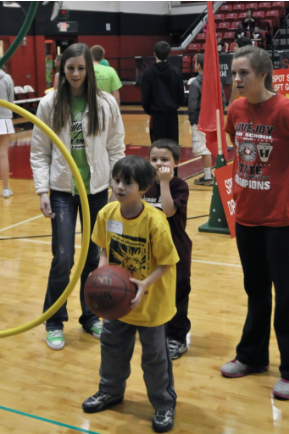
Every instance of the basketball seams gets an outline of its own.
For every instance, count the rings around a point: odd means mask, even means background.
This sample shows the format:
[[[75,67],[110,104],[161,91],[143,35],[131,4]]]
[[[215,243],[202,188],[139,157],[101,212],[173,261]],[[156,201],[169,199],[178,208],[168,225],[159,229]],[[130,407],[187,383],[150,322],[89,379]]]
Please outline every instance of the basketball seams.
[[[86,283],[86,292],[85,297],[87,304],[91,306],[97,315],[109,319],[113,319],[120,318],[128,314],[130,310],[128,311],[131,301],[135,296],[137,290],[136,285],[129,281],[130,272],[126,268],[110,264],[104,267],[110,267],[106,270],[97,269],[92,272],[94,275],[89,277]],[[106,285],[101,283],[96,279],[99,277],[107,277],[111,278],[112,285]],[[114,301],[110,298],[105,299],[105,292],[110,293],[111,298],[116,298],[118,299]],[[123,277],[120,273],[125,271],[129,274],[127,278]],[[117,298],[120,294],[120,292],[123,292],[123,297]],[[104,305],[101,308],[101,301]],[[101,295],[103,295],[104,299],[101,299]],[[96,294],[98,291],[99,297]],[[107,300],[107,305],[104,304]]]

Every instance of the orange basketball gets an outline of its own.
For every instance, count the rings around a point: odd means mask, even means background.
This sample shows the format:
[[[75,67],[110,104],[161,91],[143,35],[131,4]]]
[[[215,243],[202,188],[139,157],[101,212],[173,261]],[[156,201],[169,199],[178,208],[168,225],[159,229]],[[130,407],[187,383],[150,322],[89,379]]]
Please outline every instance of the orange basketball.
[[[99,317],[107,319],[117,319],[123,317],[131,311],[131,300],[135,297],[137,290],[136,285],[129,281],[132,276],[126,269],[116,265],[106,265],[95,270],[89,275],[85,285],[84,292],[85,301],[92,312]]]

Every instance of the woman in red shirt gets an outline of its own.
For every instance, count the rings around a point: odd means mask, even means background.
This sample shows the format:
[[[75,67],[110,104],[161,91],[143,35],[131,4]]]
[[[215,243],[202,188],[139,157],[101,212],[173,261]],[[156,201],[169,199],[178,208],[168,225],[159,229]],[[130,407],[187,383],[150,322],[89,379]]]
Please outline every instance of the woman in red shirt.
[[[272,283],[275,288],[275,312],[274,325],[281,357],[280,373],[281,377],[274,387],[273,394],[284,399],[289,399],[289,325],[288,317],[289,305],[289,150],[288,142],[289,130],[289,100],[282,95],[274,93],[272,82],[273,67],[268,53],[258,47],[246,46],[234,52],[232,66],[232,74],[235,85],[241,97],[229,107],[225,130],[229,133],[236,150],[233,169],[233,191],[236,204],[236,231],[237,243],[244,274],[244,284],[248,299],[248,310],[242,336],[236,350],[236,358],[223,366],[220,371],[224,376],[233,378],[240,377],[253,372],[266,372],[269,367],[269,346],[272,304]]]

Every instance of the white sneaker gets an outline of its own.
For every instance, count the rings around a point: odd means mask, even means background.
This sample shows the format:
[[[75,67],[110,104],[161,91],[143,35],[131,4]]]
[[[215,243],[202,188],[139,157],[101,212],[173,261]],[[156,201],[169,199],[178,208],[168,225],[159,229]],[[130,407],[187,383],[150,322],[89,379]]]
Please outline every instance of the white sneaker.
[[[47,344],[49,347],[50,348],[54,350],[60,350],[64,348],[65,344],[65,342],[62,330],[50,330],[48,331],[47,332]]]
[[[8,198],[13,195],[13,193],[10,189],[9,186],[7,189],[3,189],[3,198]]]

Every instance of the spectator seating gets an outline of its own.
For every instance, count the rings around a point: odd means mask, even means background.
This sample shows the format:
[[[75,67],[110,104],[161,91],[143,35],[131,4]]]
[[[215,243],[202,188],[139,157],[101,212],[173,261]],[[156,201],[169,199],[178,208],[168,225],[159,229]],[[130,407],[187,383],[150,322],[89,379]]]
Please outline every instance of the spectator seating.
[[[283,15],[284,15],[285,11],[285,2],[283,1],[275,1],[277,2],[272,2],[271,9],[276,10],[278,10],[279,14],[279,17]]]
[[[245,5],[245,10],[251,10],[252,12],[258,10],[258,3],[256,2],[252,2],[254,3],[248,2],[246,0]]]
[[[271,2],[260,2],[258,7],[258,11],[264,11],[266,13],[269,9],[270,11],[271,6]]]
[[[220,9],[219,8],[220,13],[228,13],[232,11],[232,5],[226,4],[224,5],[222,5]]]
[[[245,5],[243,3],[235,2],[237,3],[233,6],[232,11],[232,12],[236,12],[240,13],[238,12],[243,11],[245,10]]]
[[[274,27],[278,25],[279,25],[279,14],[278,10],[269,10],[268,12],[267,10],[264,21],[267,21],[268,18],[271,22],[272,20],[272,26]]]
[[[265,12],[263,11],[255,11],[252,15],[254,19],[255,17],[258,21],[258,23],[262,21],[263,20],[265,16]]]
[[[238,29],[238,25],[243,21],[238,20],[240,21],[232,22],[231,25],[231,30],[237,30]]]
[[[201,44],[197,43],[193,43],[189,45],[187,51],[188,54],[195,54],[199,52],[200,52],[201,48]]]
[[[199,33],[196,38],[195,40],[197,43],[197,41],[201,43],[206,40],[206,33]]]
[[[230,22],[220,22],[217,27],[217,30],[221,30],[223,31],[228,30],[232,29],[231,28]]]
[[[205,43],[203,44],[202,45],[200,52],[202,53],[206,52],[205,51],[206,44]]]
[[[221,22],[225,20],[225,14],[221,13],[217,14],[215,14],[214,17],[215,23]]]
[[[235,42],[231,42],[229,46],[229,47],[228,51],[231,52],[233,52],[235,49],[236,43]]]
[[[230,22],[235,21],[238,19],[238,14],[236,13],[228,13],[230,14],[226,14],[225,19],[226,22]]]
[[[27,85],[23,87],[19,86],[15,86],[14,89],[14,94],[15,98],[14,103],[21,106],[23,108],[27,110],[35,113],[38,103],[41,99],[42,98],[37,98],[37,97],[34,90],[30,85]]]
[[[224,33],[223,40],[223,42],[225,42],[229,44],[233,41],[235,40],[235,31],[228,32]]]
[[[247,13],[245,12],[241,12],[238,16],[238,20],[241,21],[243,21],[246,17],[247,19]]]
[[[29,102],[27,102],[27,97],[23,88],[24,87],[19,86],[15,86],[14,89],[14,95],[15,99],[14,103],[21,105],[22,107],[23,108],[27,110],[31,107],[31,103]],[[22,101],[22,103],[19,103],[19,101]]]
[[[183,56],[182,63],[182,73],[191,73],[191,57],[189,56]]]
[[[221,32],[217,32],[216,35],[219,36],[222,40],[223,36],[223,33]]]
[[[35,108],[37,107],[39,102],[41,98],[37,98],[37,96],[33,88],[29,85],[25,85],[23,88],[24,91],[29,100],[35,100],[34,102],[32,101],[32,107]]]

